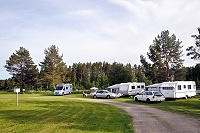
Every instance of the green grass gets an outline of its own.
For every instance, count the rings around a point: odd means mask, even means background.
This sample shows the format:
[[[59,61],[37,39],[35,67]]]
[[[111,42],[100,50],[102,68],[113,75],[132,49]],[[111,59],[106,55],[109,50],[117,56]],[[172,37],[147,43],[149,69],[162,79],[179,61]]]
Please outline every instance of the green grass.
[[[16,94],[12,94],[0,93],[0,132],[4,132],[9,133],[9,132],[16,133],[30,132],[49,133],[59,132],[60,133],[64,132],[71,133],[107,133],[111,132],[120,133],[133,133],[131,117],[123,111],[115,107],[107,105],[97,103],[93,103],[84,101],[73,100],[69,98],[78,98],[83,96],[80,94],[74,94],[63,96],[53,96],[53,92],[45,92],[40,94],[19,94],[19,106],[16,106]],[[140,104],[157,108],[181,114],[183,114],[197,118],[200,120],[200,95],[190,99],[182,99],[170,101],[165,101],[161,103],[155,104],[148,104],[144,102],[137,102],[133,101],[133,98],[123,98],[111,99],[113,100],[122,102],[126,102],[134,104]],[[90,99],[90,96],[86,97]]]
[[[124,98],[114,99],[117,101],[126,102],[134,104],[137,104],[149,106],[164,110],[180,114],[188,115],[189,116],[194,117],[200,120],[200,95],[198,95],[193,98],[185,99],[184,99],[171,100],[165,101],[161,103],[154,103],[150,104],[143,102],[136,102],[132,99],[134,98]]]
[[[63,96],[54,96],[50,93],[45,93],[43,94],[19,94],[19,102],[17,107],[16,104],[16,94],[0,94],[0,132],[3,133],[3,132],[8,133],[10,132],[15,133],[33,132],[46,133],[46,132],[51,133],[57,132],[60,133],[64,132],[71,133],[107,133],[111,132],[120,133],[133,133],[132,120],[130,116],[122,110],[112,106],[96,103],[94,103],[69,99],[71,97],[82,97],[82,95],[75,94]]]

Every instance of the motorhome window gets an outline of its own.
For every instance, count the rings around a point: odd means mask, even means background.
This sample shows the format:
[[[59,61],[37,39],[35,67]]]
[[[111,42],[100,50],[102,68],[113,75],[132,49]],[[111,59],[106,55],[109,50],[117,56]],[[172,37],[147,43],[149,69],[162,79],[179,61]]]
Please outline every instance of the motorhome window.
[[[144,89],[144,85],[141,85],[141,88]]]
[[[181,85],[178,85],[178,90],[181,90]]]
[[[139,84],[137,87],[138,88],[140,88]]]
[[[184,89],[186,89],[186,85],[184,85]]]
[[[65,88],[68,89],[68,87]]]
[[[188,89],[191,89],[191,85],[188,85]]]
[[[134,88],[135,90],[135,86],[131,86],[133,90]]]
[[[63,86],[58,86],[57,85],[56,90],[62,90],[63,88]]]

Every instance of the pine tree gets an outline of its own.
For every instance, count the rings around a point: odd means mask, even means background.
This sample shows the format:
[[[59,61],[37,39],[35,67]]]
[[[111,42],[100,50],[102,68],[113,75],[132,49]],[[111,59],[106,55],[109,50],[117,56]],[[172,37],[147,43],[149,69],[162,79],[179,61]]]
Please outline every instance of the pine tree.
[[[43,62],[40,62],[41,70],[42,75],[43,73],[43,81],[44,81],[49,84],[46,86],[54,89],[56,84],[62,82],[63,74],[67,73],[66,72],[66,66],[62,59],[63,55],[59,56],[59,48],[54,45],[53,45],[48,48],[44,50],[45,58]]]
[[[109,80],[110,85],[122,83],[131,82],[132,76],[131,72],[130,74],[129,71],[126,69],[125,69],[124,65],[120,63],[114,62],[112,65],[111,70],[110,70],[108,78]]]
[[[182,68],[183,62],[183,61],[181,58],[182,54],[182,50],[180,49],[184,46],[181,46],[182,41],[177,40],[175,35],[173,33],[171,37],[168,30],[161,32],[161,35],[159,35],[153,40],[153,44],[149,46],[149,51],[147,54],[149,58],[153,64],[148,64],[143,56],[141,56],[141,63],[145,66],[147,71],[149,71],[149,73],[155,77],[154,80],[154,82],[170,81],[171,79],[175,74],[175,72]]]
[[[192,35],[191,38],[192,36],[195,40],[195,46],[191,46],[186,49],[188,51],[187,56],[192,56],[191,59],[196,59],[194,60],[200,59],[200,27],[198,27],[198,29],[199,35]]]
[[[34,65],[34,63],[31,58],[28,50],[22,47],[21,46],[19,50],[18,50],[9,57],[9,60],[6,60],[6,65],[4,66],[8,72],[12,75],[13,75],[13,79],[14,79],[17,86],[20,86],[21,92],[26,85],[27,84],[31,85],[35,84],[36,80],[37,80],[37,76],[38,72],[36,65]]]

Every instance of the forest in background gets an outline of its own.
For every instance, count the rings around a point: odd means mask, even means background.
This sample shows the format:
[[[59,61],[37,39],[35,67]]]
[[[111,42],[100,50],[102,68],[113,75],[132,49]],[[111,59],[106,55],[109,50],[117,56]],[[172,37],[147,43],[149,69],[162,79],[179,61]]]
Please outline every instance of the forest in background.
[[[196,81],[198,87],[200,84],[200,64],[196,64],[196,66],[188,67],[184,67],[183,64],[184,60],[182,59],[183,53],[181,42],[174,34],[170,35],[168,30],[162,32],[153,40],[153,44],[149,45],[149,50],[147,53],[147,57],[141,54],[140,59],[141,65],[133,64],[135,65],[129,64],[131,63],[124,64],[116,62],[111,63],[105,62],[99,62],[75,63],[71,66],[67,66],[63,61],[63,54],[59,56],[59,48],[53,45],[44,50],[45,58],[40,62],[38,66],[33,62],[28,50],[25,48],[21,47],[12,54],[6,62],[5,68],[13,77],[5,80],[0,80],[0,90],[11,90],[14,88],[18,88],[28,90],[48,90],[52,91],[55,87],[56,84],[63,83],[72,83],[75,89],[83,90],[87,90],[94,86],[103,89],[111,85],[119,83],[132,82],[145,82],[146,85],[167,81],[171,81],[190,80]],[[195,46],[191,46],[186,49],[188,56],[192,56],[191,59],[200,59],[199,49],[200,45],[200,35],[191,35],[196,41]],[[146,58],[147,58],[151,61],[149,63]],[[200,30],[198,27],[199,33],[200,34]]]
[[[101,89],[105,89],[107,87],[116,83],[129,82],[145,82],[147,86],[148,85],[158,82],[162,82],[162,80],[158,81],[153,81],[149,79],[148,78],[145,74],[145,68],[140,65],[136,65],[132,66],[129,64],[124,65],[120,63],[115,62],[112,64],[110,64],[106,62],[97,62],[93,63],[89,62],[91,63],[75,63],[71,66],[67,67],[64,76],[55,82],[55,84],[60,83],[72,83],[74,88],[75,89],[84,90],[88,90],[93,86],[97,87]],[[199,82],[200,74],[200,64],[195,65],[197,66],[189,67],[184,67],[179,71],[182,71],[182,73],[177,73],[176,79],[174,80],[189,80],[196,81],[196,85],[200,85],[200,80]],[[40,78],[43,74],[38,72],[36,76],[30,82],[26,82],[23,87],[27,90],[52,90],[55,88],[51,86],[51,82],[44,79],[45,78]],[[0,80],[0,90],[10,90],[15,88],[19,88],[20,86],[14,79],[10,78],[5,80]]]

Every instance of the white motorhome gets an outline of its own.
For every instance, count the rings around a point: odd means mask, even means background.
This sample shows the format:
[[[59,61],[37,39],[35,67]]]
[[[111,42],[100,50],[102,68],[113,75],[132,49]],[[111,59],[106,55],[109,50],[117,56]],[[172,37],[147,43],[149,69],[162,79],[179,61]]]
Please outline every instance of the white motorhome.
[[[148,86],[146,86],[146,90],[152,90],[152,91],[156,90],[161,92],[165,97],[166,98],[185,98],[192,97],[196,95],[196,83],[193,81],[175,81],[173,82],[166,82],[155,84]]]
[[[107,87],[107,90],[114,93],[119,94],[121,94],[127,96],[132,96],[137,94],[143,91],[144,91],[145,87],[145,83],[141,82],[135,82],[131,83],[123,83],[117,84]]]
[[[55,90],[54,91],[54,95],[66,95],[72,93],[72,84],[57,84]]]

